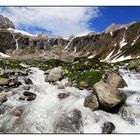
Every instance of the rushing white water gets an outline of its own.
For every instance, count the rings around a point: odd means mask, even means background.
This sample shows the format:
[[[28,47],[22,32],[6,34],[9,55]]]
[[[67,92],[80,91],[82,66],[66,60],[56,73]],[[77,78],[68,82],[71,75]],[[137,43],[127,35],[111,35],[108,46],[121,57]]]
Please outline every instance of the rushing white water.
[[[122,75],[124,79],[127,83],[128,87],[125,87],[124,89],[133,91],[140,92],[140,73],[132,72],[131,70],[131,72],[128,70],[121,69],[120,72]]]
[[[36,68],[31,68],[31,72],[28,77],[31,78],[33,82],[33,84],[30,91],[36,94],[37,98],[33,101],[21,101],[17,99],[21,96],[24,90],[20,87],[14,90],[14,94],[10,91],[8,94],[8,101],[1,106],[7,106],[7,110],[5,114],[0,114],[0,132],[23,133],[71,133],[70,127],[69,123],[66,118],[71,115],[71,110],[77,109],[81,111],[82,118],[82,122],[80,130],[76,130],[75,133],[101,133],[101,127],[105,121],[110,121],[115,124],[115,128],[114,133],[140,133],[140,121],[133,125],[123,119],[117,114],[111,114],[101,110],[92,112],[89,108],[84,107],[84,101],[85,97],[89,95],[93,91],[84,90],[80,90],[76,88],[72,87],[66,87],[63,89],[58,89],[57,85],[55,85],[45,82],[45,77],[44,72]],[[139,91],[139,87],[137,83],[140,82],[137,73],[130,73],[126,71],[121,70],[121,74],[122,74],[128,85],[127,90],[135,90]],[[128,97],[126,103],[130,105],[136,109],[140,108],[140,103],[136,102],[137,94]],[[19,117],[13,116],[9,113],[18,108],[23,109],[23,114]],[[57,97],[59,93],[69,93],[70,96],[62,100]],[[56,127],[60,122],[65,125],[61,125],[62,129]],[[62,83],[67,82],[67,79],[62,81]],[[131,75],[130,77],[127,75]]]

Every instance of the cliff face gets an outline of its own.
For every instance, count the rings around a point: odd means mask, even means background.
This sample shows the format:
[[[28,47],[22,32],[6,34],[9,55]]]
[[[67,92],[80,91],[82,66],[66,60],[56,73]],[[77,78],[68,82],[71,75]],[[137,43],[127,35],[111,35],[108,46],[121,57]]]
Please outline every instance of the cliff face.
[[[50,38],[47,36],[40,34],[36,36],[31,36],[15,30],[3,29],[2,27],[0,30],[0,52],[5,53],[11,56],[12,57],[21,58],[38,58],[51,59],[53,58],[60,59],[68,61],[72,61],[75,57],[80,57],[95,58],[100,60],[101,61],[114,62],[121,61],[127,59],[138,58],[140,55],[140,22],[136,22],[138,23],[132,23],[124,25],[116,25],[114,24],[108,27],[104,32],[100,33],[92,33],[85,36],[78,37],[74,37],[70,39],[65,39],[61,37],[52,37]]]

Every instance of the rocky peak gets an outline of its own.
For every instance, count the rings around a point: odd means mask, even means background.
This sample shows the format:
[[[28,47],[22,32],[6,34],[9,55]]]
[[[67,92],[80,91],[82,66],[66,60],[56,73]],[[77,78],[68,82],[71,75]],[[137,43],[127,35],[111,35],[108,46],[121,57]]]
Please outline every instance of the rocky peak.
[[[114,23],[107,27],[104,31],[106,33],[115,31],[123,28],[127,28],[136,22],[130,22],[132,23],[124,24],[116,24]]]
[[[1,15],[0,16],[0,28],[6,29],[11,28],[15,29],[15,26],[13,22],[9,19],[8,18]]]

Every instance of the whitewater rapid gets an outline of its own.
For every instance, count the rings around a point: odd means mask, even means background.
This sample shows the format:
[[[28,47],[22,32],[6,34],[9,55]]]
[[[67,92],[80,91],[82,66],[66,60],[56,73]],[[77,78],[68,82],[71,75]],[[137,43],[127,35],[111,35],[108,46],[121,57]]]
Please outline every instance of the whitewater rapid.
[[[20,94],[24,93],[21,87],[9,92],[8,101],[0,106],[7,106],[7,110],[5,114],[0,114],[0,132],[3,133],[71,133],[67,130],[65,131],[58,129],[56,129],[56,125],[60,120],[66,116],[69,116],[72,110],[77,109],[81,111],[82,119],[82,124],[80,129],[74,133],[101,133],[101,127],[105,121],[111,121],[116,127],[113,133],[140,133],[140,120],[138,119],[135,125],[130,124],[125,120],[121,118],[118,114],[113,114],[100,110],[92,112],[89,108],[84,107],[84,100],[86,96],[90,95],[93,91],[84,90],[80,90],[74,87],[66,87],[63,89],[58,89],[57,85],[55,85],[45,82],[45,77],[44,72],[36,68],[31,68],[31,72],[28,77],[33,81],[33,85],[31,87],[30,91],[36,94],[37,98],[33,101],[30,102],[26,101],[19,101],[18,99]],[[126,102],[131,105],[136,109],[140,108],[140,103],[136,102],[136,98],[140,97],[140,74],[128,72],[128,71],[121,70],[120,72],[124,79],[127,81],[128,87],[123,90],[132,90],[136,92],[136,93],[129,96]],[[11,116],[9,113],[17,108],[23,108],[23,113],[21,117]],[[59,93],[69,93],[70,96],[62,100],[57,97]],[[67,82],[67,78],[61,81],[62,83]],[[13,93],[14,90],[14,95]]]

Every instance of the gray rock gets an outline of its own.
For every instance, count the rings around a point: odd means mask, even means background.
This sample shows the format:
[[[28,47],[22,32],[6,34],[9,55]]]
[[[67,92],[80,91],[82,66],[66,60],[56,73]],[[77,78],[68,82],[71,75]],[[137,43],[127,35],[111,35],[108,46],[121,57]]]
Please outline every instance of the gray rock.
[[[9,82],[9,79],[5,78],[0,78],[0,86],[4,86],[9,84],[10,80]]]
[[[137,112],[133,107],[125,105],[122,107],[121,108],[118,113],[122,118],[130,123],[130,124],[135,125],[136,124],[135,119],[140,118],[140,114],[138,109]]]
[[[118,105],[119,105],[124,102],[126,98],[125,94],[119,92],[119,90],[117,88],[113,87],[108,84],[107,84],[102,81],[98,82],[94,85],[94,91],[98,98],[99,103],[102,110],[110,111],[110,110]]]
[[[115,129],[115,125],[111,122],[105,122],[102,127],[102,134],[111,134],[114,129]]]
[[[2,94],[1,92],[0,97],[0,103],[3,103],[7,101],[8,99],[7,100],[7,95],[6,94]]]
[[[59,93],[57,97],[61,100],[66,98],[70,96],[70,94],[68,93]]]
[[[26,91],[22,94],[27,97],[27,101],[30,101],[35,100],[37,95],[31,92],[27,91]]]
[[[60,117],[57,123],[56,123],[54,128],[55,128],[54,132],[57,133],[79,133],[81,132],[82,124],[82,116],[81,111],[77,110],[79,109],[75,109],[73,110],[67,115],[64,114],[64,115]]]
[[[34,83],[32,81],[30,78],[29,78],[25,78],[25,83],[29,85]]]
[[[46,81],[49,82],[53,82],[58,81],[62,79],[64,75],[64,71],[63,71],[62,67],[57,67],[52,69],[51,69],[47,77],[46,76]]]
[[[94,95],[90,95],[86,97],[84,101],[84,106],[90,108],[92,111],[100,109],[99,108],[99,104],[96,96]]]
[[[118,88],[122,88],[128,85],[126,84],[125,80],[122,78],[123,77],[118,74],[113,72],[109,74],[107,74],[105,75],[104,82],[110,85],[111,86]]]

